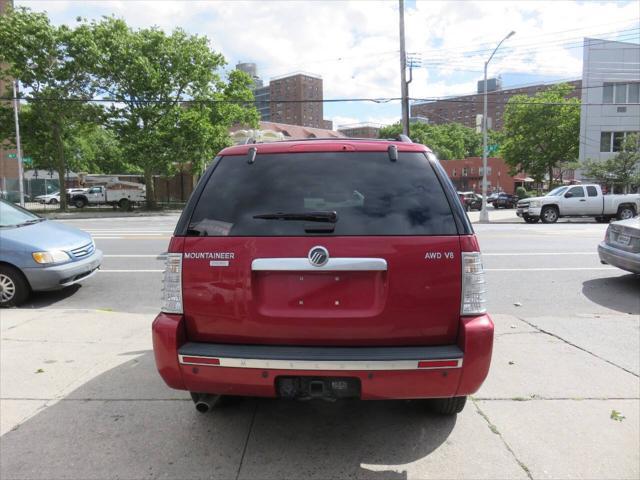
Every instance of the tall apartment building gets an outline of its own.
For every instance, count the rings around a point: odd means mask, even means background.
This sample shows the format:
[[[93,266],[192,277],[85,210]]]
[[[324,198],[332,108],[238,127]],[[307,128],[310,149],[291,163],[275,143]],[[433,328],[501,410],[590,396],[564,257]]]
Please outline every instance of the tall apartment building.
[[[257,72],[257,64],[250,62],[240,62],[236,65],[236,69],[245,72],[253,79],[254,85],[253,92],[256,103],[255,105],[260,115],[260,120],[265,121],[270,121],[270,87],[267,83],[266,87],[262,79]]]
[[[631,133],[640,133],[640,44],[585,38],[583,52],[583,83],[580,128],[579,160],[605,160],[614,156],[619,152],[625,137]]]
[[[18,189],[18,162],[16,157],[16,152],[15,148],[10,147],[8,143],[0,139],[0,190],[5,192]],[[0,96],[12,95],[12,88],[11,83],[0,80]],[[3,15],[8,6],[13,4],[12,0],[0,0],[0,15]],[[1,65],[0,68],[6,67],[5,65]]]
[[[272,78],[270,82],[270,120],[274,122],[318,128],[327,128],[330,124],[323,119],[323,82],[321,77],[310,73],[301,72],[288,75]],[[301,100],[318,100],[310,102],[305,102]]]
[[[476,94],[456,97],[430,102],[418,103],[411,105],[411,116],[418,116],[427,117],[431,124],[441,124],[457,122],[471,128],[480,128],[483,111],[483,103],[484,83],[480,80]],[[532,96],[539,92],[546,90],[556,84],[541,84],[523,87],[506,89],[500,89],[502,83],[497,79],[487,79],[488,100],[487,115],[489,129],[501,130],[503,126],[503,116],[507,101],[514,95],[525,95]],[[568,97],[579,98],[582,84],[581,79],[569,82],[574,88]]]

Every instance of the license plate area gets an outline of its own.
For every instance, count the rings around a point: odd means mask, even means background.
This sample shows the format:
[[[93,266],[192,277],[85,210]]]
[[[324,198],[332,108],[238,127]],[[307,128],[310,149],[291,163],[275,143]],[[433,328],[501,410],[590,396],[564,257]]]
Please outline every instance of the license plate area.
[[[623,245],[628,246],[630,242],[630,236],[623,234],[618,234],[618,235],[615,241],[616,241],[616,243]]]
[[[276,378],[276,392],[279,397],[302,400],[308,400],[316,398],[331,400],[342,398],[360,398],[361,392],[360,378],[342,377],[324,377],[302,376],[283,376]]]

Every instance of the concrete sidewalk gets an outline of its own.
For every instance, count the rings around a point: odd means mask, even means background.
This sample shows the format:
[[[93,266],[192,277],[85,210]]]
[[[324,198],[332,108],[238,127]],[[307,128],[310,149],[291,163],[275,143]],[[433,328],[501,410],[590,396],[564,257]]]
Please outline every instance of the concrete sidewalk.
[[[0,441],[0,477],[4,479],[200,478],[612,478],[637,478],[640,474],[640,383],[636,373],[604,358],[558,335],[551,335],[511,315],[494,315],[497,331],[492,368],[488,381],[456,419],[429,415],[421,402],[292,402],[264,399],[247,400],[237,407],[202,416],[196,412],[187,393],[168,389],[156,373],[150,342],[151,316],[91,310],[1,310]]]

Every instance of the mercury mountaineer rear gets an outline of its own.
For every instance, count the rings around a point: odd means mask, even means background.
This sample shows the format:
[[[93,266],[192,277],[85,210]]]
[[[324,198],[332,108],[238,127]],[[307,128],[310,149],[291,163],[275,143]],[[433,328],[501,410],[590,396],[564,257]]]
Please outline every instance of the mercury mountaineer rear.
[[[426,147],[406,141],[339,139],[237,145],[223,150],[206,171],[192,195],[178,223],[167,254],[162,310],[153,323],[153,344],[158,371],[169,387],[190,391],[198,410],[204,412],[222,401],[247,396],[294,398],[429,399],[428,405],[441,414],[456,414],[463,409],[467,395],[476,392],[488,374],[492,351],[493,324],[485,309],[485,280],[478,243],[456,192],[433,153]]]

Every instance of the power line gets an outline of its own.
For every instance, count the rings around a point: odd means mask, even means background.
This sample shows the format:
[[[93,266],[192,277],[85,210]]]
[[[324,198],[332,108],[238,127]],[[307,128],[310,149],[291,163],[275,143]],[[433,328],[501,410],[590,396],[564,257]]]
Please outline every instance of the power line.
[[[239,104],[243,105],[273,103],[338,103],[357,102],[388,103],[401,100],[401,97],[376,98],[347,98],[325,99],[308,99],[292,100],[288,99],[266,100],[245,100],[223,99],[191,100],[166,100],[144,99],[129,100],[123,99],[85,98],[23,98],[17,97],[18,101],[23,100],[27,102],[50,102],[101,103],[110,103],[115,104],[132,102],[138,104],[173,104],[178,103],[183,105],[198,104]],[[487,103],[498,105],[514,104],[521,105],[558,106],[601,106],[605,105],[614,106],[631,106],[640,105],[640,103],[590,103],[518,101],[514,102],[492,100]],[[425,102],[470,103],[474,104],[479,102],[479,99],[444,98],[432,97],[417,98],[411,97],[410,101]],[[14,97],[0,97],[0,100],[14,100]],[[588,88],[603,88],[601,87],[584,87]]]

